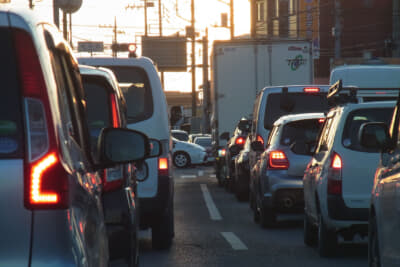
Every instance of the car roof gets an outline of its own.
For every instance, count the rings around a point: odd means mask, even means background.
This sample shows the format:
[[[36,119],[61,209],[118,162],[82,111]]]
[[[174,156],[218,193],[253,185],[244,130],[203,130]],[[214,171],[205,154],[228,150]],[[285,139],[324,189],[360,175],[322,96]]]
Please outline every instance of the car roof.
[[[188,134],[189,133],[183,130],[176,129],[172,129],[171,132],[178,133]]]
[[[299,113],[301,114],[297,114],[285,115],[276,120],[273,125],[276,126],[281,124],[285,124],[290,122],[303,120],[312,119],[316,119],[325,118],[325,114],[323,113]]]
[[[282,93],[283,88],[288,88],[288,92],[304,92],[304,89],[307,88],[320,88],[320,92],[328,92],[330,86],[328,85],[282,85],[280,86],[270,86],[264,87],[261,91],[261,93]]]
[[[104,57],[78,57],[78,59],[79,63],[87,65],[100,66],[139,66],[137,67],[149,66],[154,67],[154,63],[151,59],[146,57],[140,56],[141,57],[131,58],[126,58]]]
[[[371,102],[353,103],[348,103],[343,106],[346,109],[354,109],[361,108],[386,107],[393,107],[396,105],[396,101],[371,101]]]

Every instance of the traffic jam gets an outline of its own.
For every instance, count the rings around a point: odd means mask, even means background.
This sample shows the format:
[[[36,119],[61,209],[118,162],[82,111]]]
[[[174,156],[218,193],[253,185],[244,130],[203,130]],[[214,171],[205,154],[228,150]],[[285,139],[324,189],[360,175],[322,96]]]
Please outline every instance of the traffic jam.
[[[57,23],[51,23],[34,10],[47,0],[29,1],[29,7],[21,8],[11,0],[0,2],[0,78],[3,90],[0,100],[0,208],[1,215],[0,267],[38,267],[77,266],[81,267],[160,266],[164,267],[243,266],[308,266],[364,266],[377,267],[400,266],[400,62],[395,51],[400,44],[400,35],[384,41],[375,51],[366,44],[341,47],[336,37],[348,34],[341,23],[356,8],[378,20],[383,1],[366,1],[358,4],[335,1],[292,0],[244,1],[252,15],[249,35],[234,37],[234,17],[228,28],[223,19],[219,28],[231,29],[231,38],[212,39],[207,27],[200,41],[194,27],[181,37],[179,31],[162,41],[162,11],[173,7],[177,14],[182,1],[144,1],[144,8],[160,7],[159,34],[153,41],[147,21],[141,45],[117,42],[116,18],[112,45],[85,39],[73,46],[71,13],[79,13],[82,3],[54,1],[52,9],[63,12],[63,32]],[[187,101],[183,91],[173,95],[167,91],[167,72],[180,71],[179,80],[183,80],[181,65],[164,65],[155,54],[161,39],[161,53],[174,54],[169,49],[193,46],[190,54],[185,55],[184,73],[195,77],[196,67],[202,67],[203,82],[196,91],[195,79]],[[331,48],[324,48],[323,14],[330,14],[335,24],[327,30]],[[202,65],[195,65],[196,44],[201,45]],[[313,8],[318,9],[318,31],[311,28],[317,19],[312,20]],[[395,14],[400,14],[400,6],[393,1],[388,9]],[[400,32],[400,26],[390,20],[390,33]],[[217,1],[233,9],[234,2]],[[70,22],[70,36],[66,35],[68,15]],[[186,58],[190,56],[192,65],[190,71]],[[139,7],[127,5],[125,12]],[[295,23],[297,36],[290,32]],[[296,23],[289,18],[297,14]],[[301,23],[309,26],[302,30]],[[318,75],[325,72],[324,80]]]

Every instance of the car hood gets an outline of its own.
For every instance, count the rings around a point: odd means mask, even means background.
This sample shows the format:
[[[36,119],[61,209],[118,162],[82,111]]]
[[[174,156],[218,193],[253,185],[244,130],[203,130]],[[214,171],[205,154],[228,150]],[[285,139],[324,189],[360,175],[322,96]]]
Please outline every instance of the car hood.
[[[193,150],[200,150],[205,152],[206,150],[202,146],[192,143],[181,141],[174,140],[176,142],[174,150],[178,149]]]

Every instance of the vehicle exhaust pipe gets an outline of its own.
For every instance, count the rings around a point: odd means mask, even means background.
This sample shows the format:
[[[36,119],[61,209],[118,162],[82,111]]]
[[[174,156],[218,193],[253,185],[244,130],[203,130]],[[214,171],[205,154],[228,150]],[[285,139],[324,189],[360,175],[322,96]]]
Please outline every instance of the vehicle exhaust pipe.
[[[290,197],[285,197],[283,200],[283,204],[285,208],[292,208],[294,206],[294,202],[292,198]]]

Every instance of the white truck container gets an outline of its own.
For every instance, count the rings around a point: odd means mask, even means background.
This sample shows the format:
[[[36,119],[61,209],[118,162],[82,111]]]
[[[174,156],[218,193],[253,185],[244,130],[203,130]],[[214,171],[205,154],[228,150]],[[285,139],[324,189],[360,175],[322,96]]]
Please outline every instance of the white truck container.
[[[221,133],[226,132],[232,133],[238,120],[244,116],[248,116],[252,113],[253,105],[257,93],[266,86],[277,85],[312,84],[313,80],[313,64],[311,44],[309,41],[301,40],[262,40],[240,39],[239,40],[221,41],[214,41],[213,46],[211,68],[211,93],[212,115],[211,121],[214,145],[218,146],[220,141],[218,137]]]

